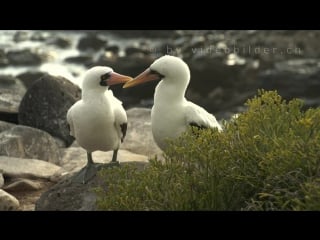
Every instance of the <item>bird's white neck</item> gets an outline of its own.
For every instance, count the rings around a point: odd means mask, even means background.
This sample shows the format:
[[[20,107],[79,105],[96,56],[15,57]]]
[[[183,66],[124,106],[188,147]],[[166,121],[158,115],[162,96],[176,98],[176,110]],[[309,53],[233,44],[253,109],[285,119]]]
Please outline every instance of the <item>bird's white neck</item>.
[[[154,99],[154,104],[166,102],[172,103],[176,103],[181,102],[185,100],[185,93],[188,85],[188,81],[184,82],[180,82],[172,81],[169,79],[164,79],[160,81],[155,90]]]
[[[89,90],[82,90],[82,100],[85,102],[97,102],[95,103],[104,102],[104,103],[109,101],[108,100],[106,97],[106,92],[110,90],[101,91],[101,89],[91,89]]]

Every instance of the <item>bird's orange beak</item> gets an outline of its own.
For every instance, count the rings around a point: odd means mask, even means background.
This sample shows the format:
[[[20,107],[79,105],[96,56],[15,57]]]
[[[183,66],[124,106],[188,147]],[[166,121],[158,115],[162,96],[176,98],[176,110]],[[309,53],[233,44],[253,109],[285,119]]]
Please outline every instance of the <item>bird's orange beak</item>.
[[[107,81],[108,86],[124,83],[128,82],[129,81],[133,80],[133,78],[128,76],[119,74],[115,72],[112,72],[110,77]]]
[[[151,81],[155,80],[159,80],[159,75],[151,72],[150,68],[147,69],[136,77],[130,81],[126,82],[123,86],[123,88],[126,88],[133,87],[140,84]]]

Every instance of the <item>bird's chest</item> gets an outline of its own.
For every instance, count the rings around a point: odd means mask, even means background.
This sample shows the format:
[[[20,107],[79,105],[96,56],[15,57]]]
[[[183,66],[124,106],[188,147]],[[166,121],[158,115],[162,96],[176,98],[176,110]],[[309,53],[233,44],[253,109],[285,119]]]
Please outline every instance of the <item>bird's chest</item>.
[[[154,107],[151,114],[152,128],[153,135],[156,140],[161,141],[167,138],[175,138],[181,134],[186,128],[185,123],[185,119],[183,113],[184,112],[181,112],[179,108],[169,108],[171,107],[165,108],[156,108]]]
[[[85,109],[82,109],[81,113],[78,113],[77,124],[78,127],[81,128],[80,131],[87,131],[92,133],[103,132],[105,128],[106,129],[110,128],[113,125],[114,121],[114,117],[112,112],[105,109],[97,106],[95,107],[87,107],[86,105]]]

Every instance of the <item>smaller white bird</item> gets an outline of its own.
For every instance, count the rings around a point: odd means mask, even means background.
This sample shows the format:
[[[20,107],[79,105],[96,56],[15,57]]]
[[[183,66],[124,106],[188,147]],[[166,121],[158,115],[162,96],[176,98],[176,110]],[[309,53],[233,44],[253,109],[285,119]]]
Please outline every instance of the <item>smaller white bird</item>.
[[[186,63],[181,59],[177,57],[166,55],[154,61],[149,68],[132,80],[127,82],[123,87],[124,88],[132,87],[148,81],[161,80],[156,87],[154,97],[154,104],[151,113],[151,126],[154,139],[158,146],[163,150],[165,150],[167,143],[167,139],[173,139],[178,137],[181,133],[185,131],[189,125],[201,128],[216,128],[220,131],[222,131],[221,127],[214,116],[201,107],[185,99],[185,93],[190,80],[190,70]]]
[[[133,79],[131,77],[118,74],[108,67],[101,66],[97,66],[88,70],[85,74],[82,86],[82,99],[73,104],[67,113],[67,119],[70,129],[70,135],[74,136],[79,145],[87,151],[87,165],[74,177],[73,181],[78,182],[85,183],[91,179],[96,173],[97,169],[92,159],[92,152],[99,150],[102,151],[108,151],[113,150],[113,155],[111,163],[117,163],[117,153],[121,143],[126,135],[127,125],[127,116],[121,101],[114,97],[112,91],[107,88],[112,85],[123,83]]]

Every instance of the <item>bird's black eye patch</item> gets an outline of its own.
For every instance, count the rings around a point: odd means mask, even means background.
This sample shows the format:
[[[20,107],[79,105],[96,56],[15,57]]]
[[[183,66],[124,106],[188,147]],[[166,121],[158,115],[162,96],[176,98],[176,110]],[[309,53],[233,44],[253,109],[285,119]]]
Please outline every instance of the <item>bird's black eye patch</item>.
[[[164,78],[165,76],[154,70],[150,69],[150,74],[154,74],[159,76],[160,79]]]
[[[110,79],[111,74],[109,71],[108,73],[101,75],[100,79],[102,80],[100,81],[104,81],[108,79],[109,77]]]
[[[108,73],[101,75],[100,80],[100,85],[103,86],[107,86],[107,80],[111,77],[111,73],[109,71]]]

